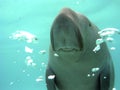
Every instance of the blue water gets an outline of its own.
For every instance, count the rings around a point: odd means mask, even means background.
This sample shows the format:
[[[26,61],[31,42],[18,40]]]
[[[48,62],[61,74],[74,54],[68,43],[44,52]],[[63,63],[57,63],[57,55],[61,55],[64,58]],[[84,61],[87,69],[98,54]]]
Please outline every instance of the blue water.
[[[54,19],[59,12],[61,8],[66,7],[72,8],[72,9],[85,15],[94,23],[101,29],[110,27],[114,27],[120,29],[120,11],[119,13],[120,7],[120,0],[45,0],[0,0],[0,53],[0,90],[46,90],[44,74],[45,74],[45,69],[48,59],[48,50],[50,41],[49,34],[51,26],[52,23]],[[115,86],[116,90],[120,90],[120,85],[119,87],[120,80],[119,75],[120,77],[120,72],[119,68],[120,64],[120,35],[115,35],[114,37],[114,41],[111,45],[108,42],[109,46],[113,46],[117,49],[113,51],[110,51],[113,59],[115,70]],[[9,39],[9,37],[12,33],[17,31],[18,30],[24,30],[34,34],[38,37],[39,42],[35,44],[31,43],[27,43],[23,41],[13,40]],[[26,57],[30,55],[36,64],[35,66],[27,66],[26,61]],[[25,52],[25,46],[29,47],[33,49],[33,53],[29,53]],[[42,50],[46,50],[46,54],[40,54],[39,51]],[[41,80],[40,81],[36,81],[40,76]]]

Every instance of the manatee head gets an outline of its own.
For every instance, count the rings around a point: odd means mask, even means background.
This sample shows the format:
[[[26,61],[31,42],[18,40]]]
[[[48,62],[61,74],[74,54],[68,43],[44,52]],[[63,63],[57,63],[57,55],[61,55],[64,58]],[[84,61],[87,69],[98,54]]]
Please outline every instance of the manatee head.
[[[52,48],[54,51],[58,51],[60,50],[65,52],[76,51],[81,51],[85,49],[85,48],[89,48],[92,42],[93,45],[93,40],[94,42],[94,46],[92,45],[92,50],[95,46],[95,40],[98,38],[97,33],[97,28],[93,25],[92,24],[86,17],[80,14],[79,14],[68,8],[65,8],[61,10],[61,11],[55,19],[52,25],[51,30],[51,42]]]

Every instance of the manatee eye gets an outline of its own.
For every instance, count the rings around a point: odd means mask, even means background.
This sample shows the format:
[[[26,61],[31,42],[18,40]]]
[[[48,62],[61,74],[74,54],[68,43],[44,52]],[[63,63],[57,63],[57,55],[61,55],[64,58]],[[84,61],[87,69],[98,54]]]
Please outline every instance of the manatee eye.
[[[92,26],[90,22],[89,25],[90,28]]]

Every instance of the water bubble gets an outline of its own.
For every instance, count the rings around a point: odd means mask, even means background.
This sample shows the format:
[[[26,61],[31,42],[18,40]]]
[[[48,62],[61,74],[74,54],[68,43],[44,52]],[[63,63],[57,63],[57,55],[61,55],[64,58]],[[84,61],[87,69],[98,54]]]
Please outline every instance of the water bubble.
[[[98,68],[92,68],[91,72],[92,70],[92,72],[96,72],[100,70],[100,68],[96,67]]]
[[[97,45],[93,50],[95,53],[100,50],[100,45]]]
[[[116,48],[115,47],[111,47],[110,50],[116,50]]]
[[[28,43],[36,43],[38,39],[37,38],[36,36],[29,32],[22,30],[17,30],[17,31],[11,34],[11,36],[9,36],[9,39],[17,40],[22,41],[26,41]]]
[[[12,62],[15,64],[18,62],[14,61]]]
[[[55,75],[50,75],[49,74],[48,79],[54,79],[55,77]]]
[[[27,65],[28,66],[36,66],[36,63],[34,63],[32,58],[30,57],[32,56],[27,56],[25,62]]]
[[[111,36],[115,34],[115,33],[120,34],[120,31],[116,28],[107,28],[103,29],[97,33],[100,34],[102,36]]]
[[[108,77],[104,76],[103,78],[106,79]]]
[[[60,56],[56,53],[54,53],[54,56],[56,57]]]
[[[33,49],[29,48],[30,47],[25,46],[25,52],[29,53],[33,53]]]
[[[14,82],[10,82],[9,86],[10,84],[10,86],[14,84]]]
[[[31,74],[27,74],[27,77],[31,76],[29,75]]]
[[[42,71],[41,67],[39,70]]]
[[[76,4],[79,5],[81,3],[78,1],[76,1]]]
[[[116,88],[111,89],[114,90],[116,90]]]
[[[36,80],[36,82],[40,82],[43,81],[43,76],[39,76]]]
[[[19,51],[21,50],[17,50],[17,53],[21,52]]]
[[[93,50],[95,53],[101,49],[100,44],[104,43],[102,42],[110,41],[108,42],[113,42],[114,39],[111,37],[117,33],[118,34],[120,34],[120,31],[116,28],[106,28],[102,30],[97,33],[99,34],[101,38],[97,39],[96,42],[96,46]],[[112,49],[114,49],[113,47]]]
[[[25,71],[27,70],[22,70],[23,73],[27,72]]]
[[[46,50],[42,50],[38,53],[43,54],[47,53],[46,52]]]
[[[88,74],[87,77],[90,77],[92,75]]]
[[[106,38],[107,41],[112,42],[114,39],[110,37]]]
[[[43,62],[40,64],[43,66],[45,66],[45,63]]]
[[[104,40],[100,38],[101,39],[97,39],[96,41],[96,45],[99,45],[104,42]]]
[[[92,75],[93,76],[95,76],[94,72]]]

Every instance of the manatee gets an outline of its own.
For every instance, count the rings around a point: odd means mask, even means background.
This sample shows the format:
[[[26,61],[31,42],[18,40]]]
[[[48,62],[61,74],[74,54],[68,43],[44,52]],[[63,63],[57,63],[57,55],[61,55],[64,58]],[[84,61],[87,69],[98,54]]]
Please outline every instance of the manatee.
[[[51,27],[50,37],[51,41],[49,51],[49,57],[48,64],[46,70],[46,80],[47,90],[111,90],[114,86],[114,68],[111,56],[110,55],[109,51],[105,42],[101,44],[101,48],[97,53],[93,52],[93,50],[96,45],[95,40],[101,37],[98,34],[99,29],[85,16],[81,14],[76,12],[69,8],[63,8],[53,22],[52,26]]]

